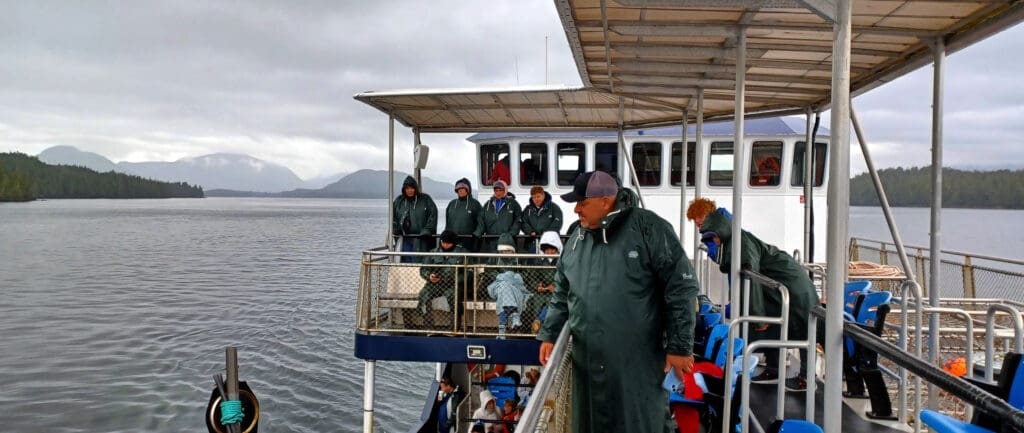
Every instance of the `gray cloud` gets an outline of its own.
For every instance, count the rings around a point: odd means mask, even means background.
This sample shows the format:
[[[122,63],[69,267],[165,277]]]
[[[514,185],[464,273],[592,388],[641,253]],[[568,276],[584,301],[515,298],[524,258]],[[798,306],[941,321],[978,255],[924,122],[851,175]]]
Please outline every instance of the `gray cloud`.
[[[553,5],[549,0],[492,2],[317,2],[12,2],[0,20],[0,149],[35,153],[55,144],[69,144],[119,160],[170,159],[216,152],[245,153],[287,165],[303,177],[386,165],[387,120],[382,114],[352,99],[352,94],[372,89],[490,86],[543,83],[544,79],[544,35],[550,36],[550,83],[578,84],[579,78]],[[1015,84],[1019,61],[1007,54],[1024,52],[1024,30],[1017,28],[948,58],[946,110],[946,162],[968,162],[982,166],[1023,165],[1024,158],[1014,146],[1023,132],[1015,120],[1021,118],[1024,88]],[[881,166],[928,163],[930,68],[925,68],[858,99],[856,103]],[[472,149],[460,135],[428,135],[423,140],[437,149],[427,175],[452,180],[472,170]],[[408,169],[411,132],[398,128],[399,167]]]

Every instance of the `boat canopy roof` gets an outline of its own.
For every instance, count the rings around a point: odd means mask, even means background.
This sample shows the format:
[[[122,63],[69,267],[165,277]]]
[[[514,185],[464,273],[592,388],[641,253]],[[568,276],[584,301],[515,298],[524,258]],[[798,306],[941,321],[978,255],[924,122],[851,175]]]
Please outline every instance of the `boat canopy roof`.
[[[734,108],[738,30],[746,28],[746,113],[803,113],[807,107],[827,109],[831,96],[833,25],[829,16],[835,9],[835,0],[555,0],[583,85],[627,96],[649,98],[671,106],[695,108],[697,88],[705,89],[705,119],[733,117]],[[931,41],[943,36],[948,54],[1012,26],[1024,19],[1024,3],[1011,1],[885,0],[859,0],[852,2],[852,34],[850,82],[853,97],[932,62]]]
[[[473,132],[485,130],[617,129],[619,114],[619,96],[597,89],[559,85],[482,89],[454,89],[374,91],[357,94],[355,98],[395,117],[403,125],[424,131]],[[623,127],[628,128],[651,124],[680,123],[682,116],[682,110],[660,103],[649,102],[639,98],[626,97],[623,101]]]
[[[618,129],[621,97],[623,129],[637,129],[679,124],[684,110],[695,113],[700,88],[704,93],[704,119],[732,119],[734,111],[738,31],[746,31],[745,115],[750,118],[806,113],[806,109],[825,110],[830,105],[833,31],[829,10],[835,10],[834,0],[554,0],[582,80],[583,87],[547,86],[480,89],[373,91],[358,94],[355,98],[397,118],[403,125],[425,132],[456,132],[595,129]],[[932,62],[931,43],[942,37],[948,54],[1024,21],[1024,2],[983,0],[860,0],[853,2],[850,80],[852,95],[858,95]]]

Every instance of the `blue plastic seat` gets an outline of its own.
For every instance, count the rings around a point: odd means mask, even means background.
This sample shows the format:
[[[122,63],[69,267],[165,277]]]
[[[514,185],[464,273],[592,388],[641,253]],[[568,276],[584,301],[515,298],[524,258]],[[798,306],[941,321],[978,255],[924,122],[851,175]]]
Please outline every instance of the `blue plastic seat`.
[[[856,315],[854,309],[859,295],[872,293],[872,283],[869,281],[851,281],[844,284],[844,312],[854,316]]]
[[[978,381],[968,378],[964,379],[994,395],[1007,401],[1009,405],[1019,410],[1024,410],[1024,355],[1017,353],[1008,353],[1004,359],[998,382],[994,384]],[[1002,420],[996,418],[979,410],[975,411],[974,416],[970,423],[956,419],[932,410],[923,410],[921,414],[921,420],[935,433],[988,433],[999,431]]]
[[[856,310],[854,316],[855,323],[859,324],[874,330],[878,324],[879,318],[879,308],[883,305],[888,305],[892,299],[892,293],[883,291],[877,291],[857,296],[859,299],[854,301]],[[846,348],[847,352],[850,356],[854,356],[854,345],[853,340],[849,338],[845,338]]]
[[[776,420],[769,428],[768,433],[824,433],[821,427],[813,423],[803,420]]]

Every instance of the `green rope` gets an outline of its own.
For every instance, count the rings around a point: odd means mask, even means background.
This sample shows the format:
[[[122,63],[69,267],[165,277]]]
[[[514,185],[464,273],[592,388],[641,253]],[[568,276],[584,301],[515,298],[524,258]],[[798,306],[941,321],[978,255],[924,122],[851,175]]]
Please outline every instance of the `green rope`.
[[[227,425],[239,423],[245,418],[242,409],[241,401],[237,400],[232,400],[230,401],[222,401],[220,405],[221,413],[221,425]]]

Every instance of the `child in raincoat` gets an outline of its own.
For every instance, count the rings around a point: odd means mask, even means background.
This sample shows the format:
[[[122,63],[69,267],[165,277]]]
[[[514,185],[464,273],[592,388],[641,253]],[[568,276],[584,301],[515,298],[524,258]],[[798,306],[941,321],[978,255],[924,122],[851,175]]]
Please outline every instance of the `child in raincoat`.
[[[511,318],[511,327],[515,329],[522,326],[521,314],[530,295],[526,288],[522,276],[513,270],[504,270],[497,275],[494,282],[487,286],[488,295],[496,301],[496,310],[499,320],[499,338],[503,339]],[[498,252],[502,254],[512,254],[516,252],[511,236],[503,235],[499,238]],[[499,264],[506,264],[503,258],[498,260]]]

